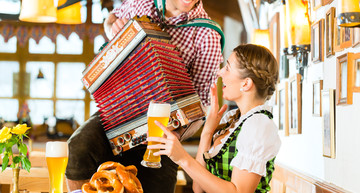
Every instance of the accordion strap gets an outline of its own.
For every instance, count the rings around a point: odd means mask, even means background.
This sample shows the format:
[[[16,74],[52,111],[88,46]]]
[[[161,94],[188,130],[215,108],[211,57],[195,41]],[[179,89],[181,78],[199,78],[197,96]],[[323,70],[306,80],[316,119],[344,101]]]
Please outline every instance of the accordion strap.
[[[212,29],[216,31],[220,34],[221,38],[220,42],[221,44],[221,48],[222,52],[223,52],[225,41],[225,37],[221,28],[220,25],[216,22],[212,20],[204,18],[195,18],[195,19],[179,23],[180,24],[174,25],[166,25],[166,27],[173,27],[177,28],[180,27],[187,27],[191,26],[200,27],[207,27]],[[165,1],[167,0],[154,0],[154,3],[159,16],[162,23],[164,24],[165,18]]]

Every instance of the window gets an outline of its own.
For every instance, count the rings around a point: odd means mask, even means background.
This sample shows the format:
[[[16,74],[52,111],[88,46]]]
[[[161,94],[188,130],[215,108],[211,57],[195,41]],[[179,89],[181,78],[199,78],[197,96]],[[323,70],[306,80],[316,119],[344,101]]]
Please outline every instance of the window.
[[[56,52],[59,54],[82,54],[83,52],[83,42],[76,33],[73,32],[69,37],[68,41],[64,36],[60,34],[57,36],[56,43]]]
[[[0,97],[13,97],[14,95],[14,88],[17,88],[18,85],[13,85],[18,83],[13,80],[14,78],[14,74],[19,72],[19,63],[15,61],[0,61]],[[1,105],[0,108],[1,110]]]
[[[5,43],[5,39],[1,34],[0,36],[0,52],[7,53],[15,53],[16,51],[17,38],[15,36],[11,38],[6,42]]]
[[[69,99],[73,98],[78,99],[83,99],[85,96],[85,91],[83,90],[84,86],[80,80],[81,80],[82,76],[82,72],[85,68],[85,64],[83,63],[68,63],[64,62],[62,63],[58,63],[57,66],[57,79],[56,94],[57,98],[65,98]]]
[[[27,62],[26,65],[26,71],[30,73],[30,97],[35,98],[50,98],[53,96],[54,84],[54,63],[52,62],[37,62],[33,61],[31,62]],[[38,78],[38,75],[40,72],[45,76],[42,78]]]
[[[35,53],[44,54],[53,54],[55,51],[55,45],[48,37],[44,36],[44,37],[40,39],[39,43],[35,43],[37,42],[32,38],[29,39],[29,53],[37,54]]]
[[[94,40],[94,52],[95,54],[99,53],[99,50],[101,47],[105,42],[105,40],[103,36],[101,35],[97,36],[96,36]]]

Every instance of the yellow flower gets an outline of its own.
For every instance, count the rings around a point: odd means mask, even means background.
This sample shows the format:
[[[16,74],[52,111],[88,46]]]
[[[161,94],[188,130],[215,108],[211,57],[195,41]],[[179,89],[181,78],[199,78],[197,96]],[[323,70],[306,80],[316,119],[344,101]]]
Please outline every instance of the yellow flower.
[[[26,126],[28,125],[24,124],[19,124],[15,126],[11,131],[11,133],[16,134],[18,135],[23,134],[29,129],[31,128]]]
[[[12,137],[11,133],[10,132],[11,129],[7,127],[4,126],[0,131],[0,143],[4,143],[5,142]]]

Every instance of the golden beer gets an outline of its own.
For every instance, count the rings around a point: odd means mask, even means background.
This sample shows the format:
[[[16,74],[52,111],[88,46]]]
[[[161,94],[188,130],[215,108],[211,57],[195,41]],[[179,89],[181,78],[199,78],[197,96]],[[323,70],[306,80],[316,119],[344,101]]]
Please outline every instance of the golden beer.
[[[148,127],[148,136],[151,137],[162,137],[163,135],[163,130],[155,124],[155,120],[159,121],[161,123],[165,126],[167,126],[169,120],[171,107],[170,104],[152,101],[149,105],[148,114],[147,112],[148,119],[147,123]],[[143,161],[141,163],[144,167],[159,168],[161,167],[161,157],[159,156],[154,156],[153,153],[159,151],[158,149],[147,149],[143,157]],[[156,142],[148,142],[148,145],[152,145],[158,143]]]
[[[50,193],[63,193],[63,182],[67,165],[68,159],[68,150],[67,143],[65,142],[47,142],[46,147],[46,160],[49,174],[50,188]]]

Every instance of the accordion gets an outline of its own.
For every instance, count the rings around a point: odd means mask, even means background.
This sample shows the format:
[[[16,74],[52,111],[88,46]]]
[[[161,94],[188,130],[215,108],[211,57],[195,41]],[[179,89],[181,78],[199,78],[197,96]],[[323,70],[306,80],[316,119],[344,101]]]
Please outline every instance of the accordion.
[[[106,135],[110,142],[114,156],[130,149],[140,144],[146,140],[147,130],[147,118],[146,114],[149,102],[155,100],[167,102],[171,104],[171,115],[168,127],[179,135],[180,140],[185,140],[194,134],[203,124],[206,116],[206,112],[195,90],[186,68],[185,64],[183,64],[176,47],[170,43],[170,36],[165,32],[156,24],[144,21],[132,19],[122,29],[103,49],[92,61],[83,72],[83,76],[82,81],[93,97],[99,109],[101,119]]]

